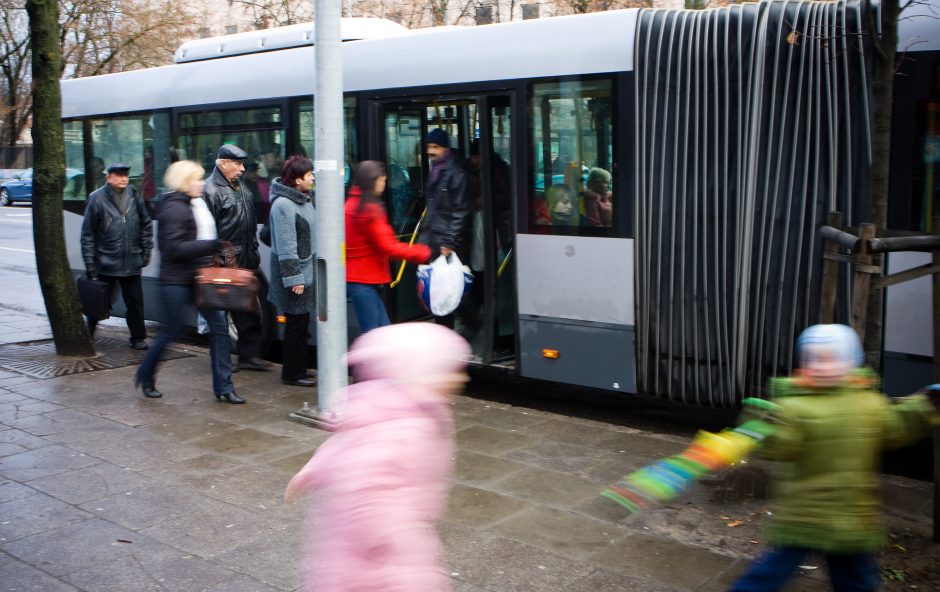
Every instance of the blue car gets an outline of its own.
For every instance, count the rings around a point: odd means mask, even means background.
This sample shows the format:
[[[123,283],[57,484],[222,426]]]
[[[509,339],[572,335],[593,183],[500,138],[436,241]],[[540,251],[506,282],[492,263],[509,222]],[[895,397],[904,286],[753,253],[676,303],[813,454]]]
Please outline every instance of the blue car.
[[[11,205],[15,202],[32,202],[32,190],[33,168],[28,168],[14,178],[3,180],[0,184],[0,206],[6,206]],[[66,181],[72,180],[77,176],[83,174],[81,170],[68,168],[66,171]]]

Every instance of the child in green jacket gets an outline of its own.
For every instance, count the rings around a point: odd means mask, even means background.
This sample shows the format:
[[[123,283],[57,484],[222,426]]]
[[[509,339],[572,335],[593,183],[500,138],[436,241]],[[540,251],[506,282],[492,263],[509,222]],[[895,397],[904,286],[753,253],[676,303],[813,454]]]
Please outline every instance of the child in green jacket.
[[[894,403],[878,391],[874,374],[860,368],[863,357],[858,335],[846,325],[816,325],[804,330],[797,342],[800,366],[792,377],[772,379],[771,390],[776,407],[772,413],[772,429],[763,441],[758,455],[781,462],[774,478],[776,505],[766,538],[770,547],[731,588],[732,592],[768,592],[780,589],[809,553],[819,553],[825,557],[834,591],[875,591],[880,586],[877,553],[885,541],[877,467],[883,450],[908,445],[923,436],[937,417],[940,396],[914,395]]]

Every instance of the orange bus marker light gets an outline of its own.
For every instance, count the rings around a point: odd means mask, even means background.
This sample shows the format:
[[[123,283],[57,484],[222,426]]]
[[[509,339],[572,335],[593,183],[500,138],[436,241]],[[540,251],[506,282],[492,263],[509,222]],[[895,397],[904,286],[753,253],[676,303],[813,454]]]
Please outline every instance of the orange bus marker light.
[[[281,324],[285,324],[286,322],[286,316],[284,315],[278,315],[276,321],[277,319],[277,323]]]
[[[559,359],[559,351],[554,349],[542,349],[543,357],[550,359]]]

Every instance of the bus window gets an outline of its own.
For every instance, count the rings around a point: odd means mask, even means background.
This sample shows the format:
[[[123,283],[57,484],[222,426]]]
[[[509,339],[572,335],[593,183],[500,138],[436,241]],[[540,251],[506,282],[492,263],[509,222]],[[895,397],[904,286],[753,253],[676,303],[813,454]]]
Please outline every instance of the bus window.
[[[286,156],[284,148],[285,131],[280,106],[189,112],[179,114],[178,158],[192,160],[201,164],[209,176],[214,168],[219,147],[224,144],[235,144],[248,153],[242,181],[253,195],[258,224],[267,221],[270,205],[270,183],[279,176]]]
[[[65,202],[84,202],[87,198],[84,182],[85,168],[83,123],[79,121],[68,121],[63,124],[66,167],[66,182],[64,186],[63,195]]]
[[[296,131],[295,142],[291,154],[302,154],[313,159],[315,154],[315,126],[313,100],[305,99],[294,102],[293,108],[293,126]],[[358,143],[357,103],[355,97],[345,97],[344,102],[345,136],[344,141],[345,175],[345,182],[348,184],[352,167],[359,162]]]
[[[65,123],[67,167],[82,170],[67,185],[65,191],[66,199],[78,201],[86,200],[89,193],[105,184],[105,168],[109,163],[118,162],[130,165],[130,181],[147,202],[153,200],[157,195],[164,171],[171,161],[169,119],[167,113],[158,113],[88,120]]]
[[[612,150],[612,81],[608,79],[576,80],[534,84],[530,93],[530,150],[528,231],[538,233],[579,234],[593,236],[607,236],[613,220],[614,197],[612,173],[614,160]]]

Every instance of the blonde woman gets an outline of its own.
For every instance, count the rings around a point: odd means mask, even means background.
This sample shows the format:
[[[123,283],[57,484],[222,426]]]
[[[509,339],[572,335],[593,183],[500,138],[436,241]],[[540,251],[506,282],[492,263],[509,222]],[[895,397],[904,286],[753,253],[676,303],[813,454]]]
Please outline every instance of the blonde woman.
[[[155,341],[136,373],[135,383],[140,386],[145,397],[158,399],[163,394],[155,388],[155,376],[162,352],[171,343],[177,339],[182,329],[192,321],[192,309],[194,305],[193,283],[197,268],[209,265],[209,257],[227,245],[217,238],[215,222],[203,199],[204,181],[204,169],[197,163],[190,161],[179,161],[169,166],[164,177],[164,183],[169,192],[161,197],[157,205],[158,243],[161,257],[159,279],[160,292],[169,321]],[[226,317],[223,311],[199,309],[210,326],[210,350],[213,390],[217,399],[237,404],[246,402],[235,393],[231,377],[230,344]]]

